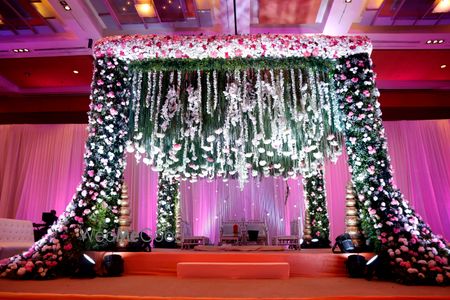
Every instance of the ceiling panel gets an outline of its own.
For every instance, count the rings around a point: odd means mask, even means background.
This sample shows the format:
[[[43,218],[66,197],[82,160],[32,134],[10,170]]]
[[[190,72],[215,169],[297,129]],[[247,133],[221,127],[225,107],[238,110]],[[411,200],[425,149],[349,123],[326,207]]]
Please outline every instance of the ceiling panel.
[[[308,24],[314,24],[316,20],[322,0],[281,0],[277,1],[269,0],[259,0],[259,24],[274,25]]]
[[[0,59],[0,76],[4,78],[15,86],[21,89],[35,89],[44,88],[47,90],[50,88],[73,87],[84,86],[89,87],[92,78],[93,66],[93,60],[91,56],[67,56],[65,57],[49,57],[5,59]],[[78,74],[73,73],[74,70],[78,71]]]

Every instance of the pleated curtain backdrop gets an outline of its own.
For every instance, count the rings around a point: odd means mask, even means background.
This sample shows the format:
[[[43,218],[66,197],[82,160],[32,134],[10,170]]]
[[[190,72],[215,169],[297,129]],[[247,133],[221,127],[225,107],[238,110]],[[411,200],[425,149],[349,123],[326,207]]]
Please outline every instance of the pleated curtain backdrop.
[[[0,217],[23,219],[40,222],[42,212],[56,209],[58,213],[62,212],[71,198],[80,181],[83,168],[84,144],[87,136],[86,125],[63,124],[59,125],[0,125]],[[267,223],[270,236],[289,234],[291,221],[303,220],[304,204],[301,179],[285,181],[281,178],[265,178],[260,181],[251,179],[241,192],[236,180],[191,183],[181,182],[181,218],[191,225],[193,234],[209,236],[212,241],[218,242],[220,223],[224,220],[263,220]],[[394,170],[395,181],[405,196],[436,233],[440,233],[450,240],[450,120],[429,120],[425,121],[394,121],[384,122],[388,139],[388,144]],[[129,155],[125,178],[128,185],[134,229],[154,232],[156,226],[157,174],[144,164],[136,164],[132,155]],[[344,232],[345,190],[349,177],[345,152],[336,164],[326,163],[326,183],[331,239]]]

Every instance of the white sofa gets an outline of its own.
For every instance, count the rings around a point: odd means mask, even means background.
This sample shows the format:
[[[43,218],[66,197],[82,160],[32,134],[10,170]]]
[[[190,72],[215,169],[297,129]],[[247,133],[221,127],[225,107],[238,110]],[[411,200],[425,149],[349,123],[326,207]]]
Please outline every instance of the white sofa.
[[[31,221],[23,220],[0,218],[0,260],[23,252],[29,249],[33,245],[34,241],[33,225]]]

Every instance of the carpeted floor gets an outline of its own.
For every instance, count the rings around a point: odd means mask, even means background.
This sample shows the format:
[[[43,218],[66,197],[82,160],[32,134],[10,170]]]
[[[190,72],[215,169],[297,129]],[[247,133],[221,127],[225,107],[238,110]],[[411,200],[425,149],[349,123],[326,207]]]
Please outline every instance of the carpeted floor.
[[[129,275],[125,276],[109,278],[103,277],[92,279],[71,279],[67,278],[45,281],[23,281],[0,279],[0,299],[158,299],[235,299],[374,299],[450,299],[450,287],[407,286],[389,282],[373,281],[368,281],[364,279],[353,279],[340,277],[308,278],[297,277],[286,280],[240,280],[218,279],[178,279],[172,276],[136,276]]]

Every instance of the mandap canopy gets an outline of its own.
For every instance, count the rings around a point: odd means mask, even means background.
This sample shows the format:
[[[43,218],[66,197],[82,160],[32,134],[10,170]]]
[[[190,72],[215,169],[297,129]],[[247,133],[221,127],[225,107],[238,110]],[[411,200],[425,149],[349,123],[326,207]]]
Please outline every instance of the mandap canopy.
[[[118,226],[118,204],[123,178],[125,151],[134,152],[136,158],[151,166],[167,181],[227,178],[238,178],[242,185],[252,176],[274,176],[293,177],[303,175],[313,234],[322,240],[329,239],[323,176],[324,159],[336,160],[341,150],[341,143],[345,140],[353,182],[361,204],[365,233],[379,241],[379,250],[397,280],[416,283],[450,283],[450,273],[448,265],[449,250],[444,240],[433,234],[425,222],[417,215],[394,185],[375,82],[370,60],[371,44],[366,37],[338,37],[310,35],[190,36],[109,36],[97,42],[94,52],[95,62],[89,117],[89,136],[86,144],[84,176],[71,202],[47,235],[26,252],[11,258],[0,267],[0,276],[19,278],[48,278],[71,268],[85,246],[80,237],[100,223],[105,237]]]

